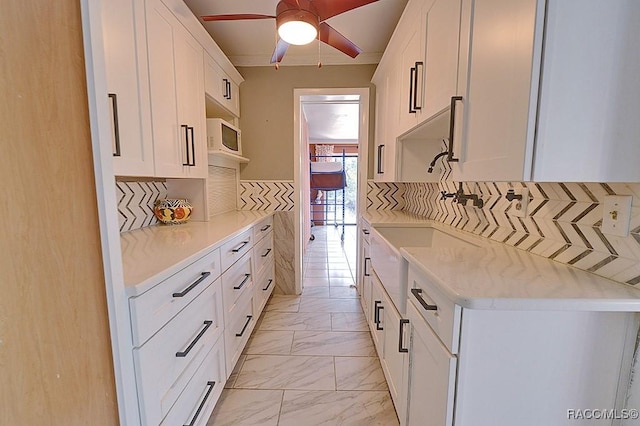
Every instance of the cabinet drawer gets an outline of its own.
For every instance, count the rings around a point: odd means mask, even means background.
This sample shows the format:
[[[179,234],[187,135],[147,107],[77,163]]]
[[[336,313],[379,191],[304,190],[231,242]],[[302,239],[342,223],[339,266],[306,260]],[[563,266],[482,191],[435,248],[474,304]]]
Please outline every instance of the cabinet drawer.
[[[273,261],[274,257],[273,244],[273,238],[269,235],[261,240],[254,246],[253,251],[254,263],[255,267],[254,270],[256,274],[260,274],[265,266]]]
[[[254,239],[257,242],[267,235],[273,230],[273,216],[269,216],[269,217],[262,219],[258,224],[254,225],[253,229],[253,233]]]
[[[216,249],[141,295],[129,299],[134,347],[139,347],[204,290],[210,284],[221,274],[220,259],[220,250]]]
[[[206,355],[223,333],[222,297],[219,279],[210,285],[189,305],[139,349],[133,350],[141,412],[146,424],[157,424],[167,414]]]
[[[458,354],[461,313],[461,308],[452,302],[439,290],[438,286],[410,265],[408,275],[409,295],[409,299],[419,313],[423,317],[439,338],[452,354]],[[435,310],[430,308],[435,306]]]
[[[242,304],[238,306],[236,310],[230,315],[230,321],[226,322],[225,332],[224,330],[225,338],[226,369],[229,373],[232,371],[242,352],[246,343],[252,332],[257,320],[257,316],[253,307],[253,294],[248,298],[242,298]]]
[[[252,248],[253,242],[253,231],[250,229],[235,237],[221,246],[221,257],[222,271],[226,270]]]
[[[209,418],[223,390],[226,374],[224,356],[224,339],[220,338],[215,344],[202,363],[169,413],[160,424],[170,426],[177,425],[206,425]]]
[[[229,314],[233,312],[237,307],[237,305],[242,304],[246,294],[251,294],[253,287],[253,280],[251,262],[252,259],[251,254],[248,253],[222,275],[222,279],[223,297],[225,313],[225,324],[229,324]]]
[[[266,265],[255,281],[254,286],[254,310],[259,317],[275,287],[274,266],[273,261],[270,264]]]

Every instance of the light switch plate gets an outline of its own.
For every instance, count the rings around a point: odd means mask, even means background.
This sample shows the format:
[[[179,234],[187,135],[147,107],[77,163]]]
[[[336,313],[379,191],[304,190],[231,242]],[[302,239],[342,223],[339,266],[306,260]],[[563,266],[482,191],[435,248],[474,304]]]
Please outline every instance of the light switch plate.
[[[605,234],[626,237],[629,233],[630,221],[632,200],[632,196],[608,195],[610,196],[605,196],[603,206],[603,213],[602,232]]]
[[[520,200],[516,200],[512,201],[513,207],[509,211],[513,216],[520,217],[527,217],[527,211],[529,199],[529,192],[528,188],[520,188],[519,194],[523,196]]]

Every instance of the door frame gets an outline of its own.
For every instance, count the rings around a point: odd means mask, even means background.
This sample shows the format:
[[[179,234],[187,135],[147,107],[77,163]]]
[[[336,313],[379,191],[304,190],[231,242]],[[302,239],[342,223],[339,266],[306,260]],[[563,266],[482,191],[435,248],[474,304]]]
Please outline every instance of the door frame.
[[[357,218],[366,210],[366,203],[368,163],[369,133],[369,120],[370,88],[308,88],[294,89],[294,229],[294,261],[296,294],[302,294],[303,268],[304,264],[303,253],[304,244],[303,239],[304,214],[303,205],[304,201],[302,184],[304,180],[302,175],[303,171],[302,161],[308,161],[307,157],[303,159],[301,154],[303,150],[302,125],[301,119],[302,107],[301,97],[319,95],[327,96],[332,95],[360,95],[360,110],[358,140],[359,151],[358,156],[358,169]],[[358,254],[360,249],[358,240],[356,249]]]

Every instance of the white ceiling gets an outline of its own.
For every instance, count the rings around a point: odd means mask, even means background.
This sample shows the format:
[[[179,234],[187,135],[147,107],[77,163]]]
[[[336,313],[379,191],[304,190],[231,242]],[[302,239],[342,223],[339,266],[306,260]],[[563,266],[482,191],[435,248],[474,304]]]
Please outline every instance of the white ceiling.
[[[301,100],[302,107],[308,126],[310,143],[325,142],[350,142],[357,143],[358,139],[359,115],[359,95],[348,95],[346,96],[304,96]]]
[[[281,65],[317,65],[319,56],[322,64],[328,65],[341,64],[378,63],[393,31],[408,0],[380,0],[347,12],[327,20],[326,22],[362,49],[362,53],[353,59],[331,47],[315,41],[306,46],[290,46]],[[235,66],[268,66],[277,40],[275,19],[259,20],[213,22],[202,22],[205,28]],[[203,15],[243,13],[274,15],[278,0],[185,0],[186,4],[198,18]]]

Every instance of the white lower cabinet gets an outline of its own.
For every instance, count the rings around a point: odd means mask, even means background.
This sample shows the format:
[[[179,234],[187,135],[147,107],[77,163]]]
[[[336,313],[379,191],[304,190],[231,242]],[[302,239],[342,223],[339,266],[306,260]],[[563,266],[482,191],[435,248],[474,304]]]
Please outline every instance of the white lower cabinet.
[[[132,353],[134,362],[141,425],[206,425],[228,377],[238,360],[275,285],[272,223],[270,217],[259,222],[253,227],[229,236],[223,244],[212,245],[206,254],[149,289],[129,298],[129,304],[133,338]]]
[[[626,387],[629,382],[629,372],[626,366],[631,360],[639,322],[634,313],[569,310],[511,310],[462,308],[442,296],[437,284],[410,265],[408,275],[410,288],[408,310],[411,333],[407,396],[408,411],[405,419],[399,411],[401,422],[411,425],[430,426],[454,425],[459,426],[563,426],[574,423],[568,417],[569,411],[591,408],[621,410]],[[614,425],[612,419],[602,418],[588,422],[599,425]]]
[[[403,415],[406,406],[404,372],[408,365],[408,343],[405,337],[405,322],[396,309],[390,298],[385,294],[383,289],[384,325],[383,354],[381,358],[381,363],[387,382],[392,399],[399,417]]]
[[[420,315],[412,303],[408,303],[407,316],[411,326],[410,339],[410,350],[408,376],[407,405],[407,425],[418,426],[434,425],[441,426],[449,426],[453,424],[453,408],[455,384],[455,375],[457,358],[450,353]]]

